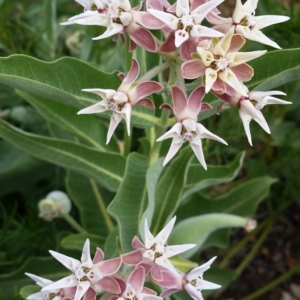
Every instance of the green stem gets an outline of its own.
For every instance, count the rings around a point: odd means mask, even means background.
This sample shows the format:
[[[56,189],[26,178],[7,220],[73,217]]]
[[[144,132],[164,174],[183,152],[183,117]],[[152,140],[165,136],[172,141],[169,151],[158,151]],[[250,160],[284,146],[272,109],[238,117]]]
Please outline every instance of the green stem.
[[[272,227],[273,224],[275,220],[275,215],[271,215],[273,216],[269,219],[268,220],[267,225],[265,229],[259,238],[255,243],[255,244],[251,250],[245,258],[236,269],[235,271],[239,274],[244,270],[256,254],[259,249],[263,243]]]
[[[93,192],[96,198],[101,211],[105,221],[107,227],[109,231],[112,231],[114,227],[114,225],[109,215],[108,215],[106,206],[99,190],[94,180],[92,179],[90,179],[90,183],[92,187]]]
[[[235,245],[223,259],[219,265],[221,268],[225,268],[228,264],[231,258],[235,256],[240,250],[249,240],[263,229],[267,223],[269,219],[266,219],[258,225],[256,229],[247,234],[240,242]]]
[[[286,281],[292,275],[300,270],[300,263],[296,265],[288,271],[282,275],[253,293],[241,299],[242,300],[247,300],[258,299],[256,298],[264,294],[275,287],[282,282]]]
[[[170,67],[170,61],[169,61],[162,63],[162,64],[155,67],[150,70],[141,77],[138,81],[139,83],[151,80],[154,77],[166,69]]]
[[[123,153],[126,158],[130,153],[131,148],[132,134],[132,128],[131,126],[130,131],[131,135],[129,136],[127,132],[126,124],[124,124],[125,128],[124,129],[124,149]]]
[[[181,64],[178,64],[177,62],[175,71],[176,73],[177,85],[183,90],[186,95],[186,90],[185,81],[181,74]]]
[[[74,229],[80,233],[87,233],[87,231],[80,225],[68,214],[62,214],[62,216]]]

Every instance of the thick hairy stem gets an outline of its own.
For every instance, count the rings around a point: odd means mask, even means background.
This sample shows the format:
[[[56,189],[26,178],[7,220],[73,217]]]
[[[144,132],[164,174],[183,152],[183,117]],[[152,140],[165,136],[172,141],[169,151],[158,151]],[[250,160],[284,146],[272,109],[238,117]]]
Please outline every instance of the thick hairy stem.
[[[168,61],[163,63],[162,64],[157,66],[150,70],[145,74],[138,80],[139,83],[151,80],[154,77],[159,74],[166,69],[170,67],[171,63]]]
[[[62,214],[62,216],[74,229],[80,233],[87,233],[87,231],[83,228],[68,214]]]

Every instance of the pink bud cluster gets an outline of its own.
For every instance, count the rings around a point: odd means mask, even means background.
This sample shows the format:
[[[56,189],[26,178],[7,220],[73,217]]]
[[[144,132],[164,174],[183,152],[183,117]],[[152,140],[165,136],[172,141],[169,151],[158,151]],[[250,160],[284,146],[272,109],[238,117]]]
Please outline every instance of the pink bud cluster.
[[[98,247],[95,255],[92,261],[90,254],[90,241],[87,239],[84,245],[80,261],[54,251],[50,251],[51,255],[72,272],[72,274],[56,282],[51,281],[32,274],[25,273],[43,289],[39,292],[26,298],[29,300],[41,300],[45,299],[64,300],[95,300],[98,292],[105,293],[102,299],[117,300],[161,300],[165,297],[180,290],[185,290],[190,294],[193,299],[202,300],[201,290],[206,289],[215,289],[220,287],[219,285],[203,280],[203,273],[208,270],[215,258],[201,266],[196,268],[185,274],[175,268],[169,259],[174,256],[190,249],[196,245],[192,244],[167,246],[166,242],[173,228],[176,218],[174,217],[155,237],[150,233],[146,219],[145,224],[145,241],[143,244],[136,236],[133,238],[132,245],[135,250],[131,252],[123,254],[116,258],[105,260],[103,251]],[[144,286],[147,274],[152,274],[148,278],[157,285],[166,289],[158,297],[155,291]],[[128,268],[121,268],[122,264],[132,267],[134,269],[128,272]]]
[[[165,134],[156,140],[161,141],[167,138],[173,138],[171,147],[164,162],[165,165],[176,153],[184,142],[188,141],[200,163],[206,170],[206,165],[203,154],[201,139],[208,138],[227,144],[224,140],[210,132],[202,125],[197,122],[197,115],[203,111],[211,108],[208,104],[202,103],[205,93],[211,92],[227,105],[238,107],[240,116],[249,142],[252,145],[249,123],[253,119],[269,134],[270,129],[260,110],[267,104],[291,104],[287,102],[272,96],[285,94],[278,91],[262,92],[250,92],[244,84],[253,77],[254,70],[246,63],[262,55],[267,51],[240,52],[247,39],[257,41],[276,48],[281,48],[262,33],[261,29],[273,24],[286,21],[290,18],[283,16],[255,16],[258,0],[248,0],[243,5],[241,0],[236,0],[236,6],[231,18],[223,18],[217,6],[225,0],[178,0],[172,6],[165,0],[147,0],[143,7],[142,2],[136,7],[132,8],[129,0],[75,0],[84,7],[84,12],[70,19],[62,25],[77,24],[103,26],[107,28],[105,33],[93,39],[97,40],[112,36],[115,40],[120,35],[124,44],[126,34],[130,39],[129,51],[133,51],[137,45],[151,52],[157,52],[165,62],[145,74],[136,82],[139,72],[139,62],[133,58],[132,66],[126,77],[123,73],[119,77],[123,80],[119,88],[115,90],[96,88],[83,90],[100,95],[102,101],[79,111],[78,114],[100,113],[109,110],[113,111],[107,136],[107,143],[109,142],[115,129],[122,119],[126,121],[128,134],[130,134],[130,122],[132,107],[142,105],[150,109],[155,109],[154,103],[147,96],[154,93],[165,91],[163,86],[159,83],[149,80],[168,67],[176,73],[176,82],[169,80],[169,88],[172,92],[173,107],[166,103],[160,107],[170,109],[176,117],[177,123]],[[198,86],[187,99],[186,93],[185,79],[192,79],[202,78]],[[149,30],[162,30],[162,41],[155,37]],[[202,25],[204,18],[213,24],[212,29]]]

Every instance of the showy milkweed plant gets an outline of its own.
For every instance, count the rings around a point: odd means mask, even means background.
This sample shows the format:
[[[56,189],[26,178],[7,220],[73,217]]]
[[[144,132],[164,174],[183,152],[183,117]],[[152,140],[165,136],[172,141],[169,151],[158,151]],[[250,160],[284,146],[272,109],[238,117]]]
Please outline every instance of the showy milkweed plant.
[[[243,226],[247,232],[256,228],[256,221],[252,219],[257,203],[262,200],[273,181],[260,179],[263,189],[250,200],[250,206],[241,199],[230,194],[210,204],[197,199],[198,192],[202,189],[233,180],[242,166],[244,154],[240,154],[228,165],[207,164],[205,158],[218,142],[224,147],[231,147],[217,123],[208,129],[204,121],[216,113],[226,119],[228,109],[234,110],[241,120],[249,145],[253,144],[250,127],[252,119],[268,134],[272,132],[262,112],[265,106],[271,104],[286,105],[292,103],[282,99],[286,94],[274,88],[291,80],[292,76],[282,76],[281,72],[289,72],[292,66],[279,59],[283,50],[268,53],[264,50],[254,51],[242,50],[247,40],[280,49],[279,45],[262,32],[265,27],[287,21],[289,17],[272,15],[256,16],[258,0],[237,1],[231,17],[224,18],[219,6],[227,3],[222,0],[177,0],[174,4],[164,0],[147,0],[134,4],[127,0],[76,0],[83,10],[78,6],[78,14],[63,21],[61,25],[104,27],[101,34],[94,37],[94,44],[106,39],[114,40],[125,72],[105,73],[91,65],[72,58],[63,58],[51,63],[45,63],[29,57],[14,55],[1,62],[3,71],[8,79],[3,83],[18,89],[19,94],[39,111],[42,117],[55,126],[51,129],[52,137],[30,134],[1,120],[0,125],[0,136],[36,157],[49,161],[67,169],[66,188],[70,198],[79,207],[81,225],[69,216],[70,206],[59,192],[50,193],[39,205],[41,217],[48,221],[61,217],[70,223],[78,233],[66,237],[60,242],[69,250],[83,248],[81,256],[74,258],[59,251],[50,251],[51,255],[65,267],[69,272],[59,278],[54,274],[45,279],[42,272],[25,272],[39,287],[29,286],[22,289],[26,299],[81,300],[109,299],[114,300],[160,300],[171,295],[203,300],[202,290],[214,290],[229,284],[225,270],[213,266],[214,255],[201,265],[197,264],[200,248],[221,243],[223,236],[215,230]],[[247,183],[238,187],[246,195],[252,186]],[[226,120],[234,127],[241,121],[235,118]],[[217,273],[225,279],[220,281],[213,275]],[[207,240],[215,231],[214,240]]]

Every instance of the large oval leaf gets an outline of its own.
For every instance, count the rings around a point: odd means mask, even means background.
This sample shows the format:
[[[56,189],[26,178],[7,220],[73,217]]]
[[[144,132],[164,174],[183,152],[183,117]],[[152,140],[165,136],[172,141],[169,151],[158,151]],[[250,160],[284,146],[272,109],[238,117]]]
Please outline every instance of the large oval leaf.
[[[87,88],[94,88],[117,89],[120,84],[120,81],[116,73],[110,74],[105,73],[90,65],[77,59],[65,57],[49,63],[41,61],[31,57],[23,55],[13,55],[9,57],[0,59],[0,83],[5,85],[31,93],[44,98],[64,103],[65,104],[80,109],[91,105],[101,100],[98,96],[90,93],[80,91]],[[135,107],[132,113],[132,124],[141,127],[148,127],[154,124],[160,124],[160,120],[154,116],[154,111],[141,107]],[[100,114],[107,117],[110,114]]]
[[[116,191],[121,183],[125,167],[125,158],[120,155],[112,153],[98,151],[91,148],[62,140],[43,137],[25,132],[1,120],[0,121],[0,136],[16,146],[36,157],[51,162],[68,169],[74,170],[92,177],[104,186],[110,190]]]

